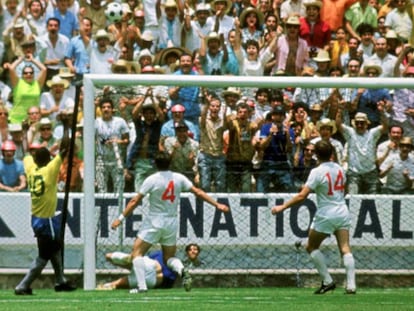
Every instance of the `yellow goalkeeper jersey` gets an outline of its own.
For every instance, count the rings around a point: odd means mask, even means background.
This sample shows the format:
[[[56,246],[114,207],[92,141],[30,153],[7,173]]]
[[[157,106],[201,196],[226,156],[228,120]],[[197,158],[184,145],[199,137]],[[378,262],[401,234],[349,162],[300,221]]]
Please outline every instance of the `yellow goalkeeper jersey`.
[[[62,160],[60,155],[57,155],[54,159],[49,162],[46,166],[39,168],[36,165],[32,156],[26,156],[24,159],[24,166],[27,177],[29,190],[31,194],[31,205],[32,215],[42,218],[46,218],[53,217],[55,213],[57,205],[57,180],[60,167]]]

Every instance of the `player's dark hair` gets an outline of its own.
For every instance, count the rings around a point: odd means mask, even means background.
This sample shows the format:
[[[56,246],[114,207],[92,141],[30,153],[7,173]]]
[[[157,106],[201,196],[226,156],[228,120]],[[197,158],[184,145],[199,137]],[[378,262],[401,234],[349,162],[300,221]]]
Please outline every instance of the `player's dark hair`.
[[[155,157],[155,163],[158,170],[163,171],[168,170],[170,165],[171,159],[170,155],[166,152],[159,152]]]
[[[194,246],[194,248],[195,246],[200,254],[201,250],[201,249],[199,245],[195,243],[191,243],[187,245],[186,244],[185,251],[186,252],[187,252],[191,249],[190,248]]]
[[[334,150],[334,147],[330,144],[332,143],[323,140],[319,140],[315,145],[315,153],[319,160],[323,162],[329,161],[330,160]]]
[[[34,156],[34,161],[38,167],[43,167],[47,165],[50,161],[51,157],[50,151],[45,147],[43,147],[36,150]]]

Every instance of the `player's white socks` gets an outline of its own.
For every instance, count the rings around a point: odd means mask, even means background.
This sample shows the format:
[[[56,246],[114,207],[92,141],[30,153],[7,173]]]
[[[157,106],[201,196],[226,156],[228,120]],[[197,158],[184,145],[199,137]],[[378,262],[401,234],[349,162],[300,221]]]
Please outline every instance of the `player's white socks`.
[[[184,266],[180,259],[179,259],[176,257],[172,257],[168,259],[167,264],[168,267],[179,275],[182,276],[182,272],[184,268]]]
[[[145,265],[144,258],[142,257],[135,257],[132,262],[133,266],[133,270],[135,274],[137,281],[139,290],[147,290],[147,287],[145,277]]]
[[[113,252],[111,255],[111,260],[113,264],[122,266],[129,265],[131,262],[131,256],[129,253],[117,252]]]
[[[320,277],[322,278],[323,282],[324,285],[328,285],[334,281],[328,271],[326,263],[325,258],[321,251],[317,249],[317,250],[312,251],[310,254],[311,259],[319,273]]]
[[[343,256],[343,263],[346,271],[347,285],[347,289],[354,290],[356,289],[355,272],[355,261],[353,256],[352,253],[348,253]]]

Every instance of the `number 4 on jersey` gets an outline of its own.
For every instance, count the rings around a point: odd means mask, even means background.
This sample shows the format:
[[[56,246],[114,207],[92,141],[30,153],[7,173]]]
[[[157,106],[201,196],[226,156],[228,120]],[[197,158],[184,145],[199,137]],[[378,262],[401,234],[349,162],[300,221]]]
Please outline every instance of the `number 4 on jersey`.
[[[344,191],[345,188],[344,183],[344,178],[342,172],[342,170],[339,170],[336,177],[333,187],[332,186],[332,178],[330,174],[326,172],[326,176],[328,180],[328,195],[333,195],[333,191]]]
[[[166,189],[163,193],[162,196],[162,200],[168,200],[172,203],[174,202],[176,197],[175,198],[174,189],[174,182],[172,181],[170,181]]]

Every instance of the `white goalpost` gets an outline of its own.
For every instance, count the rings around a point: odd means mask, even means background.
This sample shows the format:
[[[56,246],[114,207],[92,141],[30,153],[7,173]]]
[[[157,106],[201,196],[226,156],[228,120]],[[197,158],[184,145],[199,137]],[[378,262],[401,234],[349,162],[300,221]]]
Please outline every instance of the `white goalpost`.
[[[95,210],[95,137],[94,133],[95,109],[95,87],[101,87],[105,85],[118,86],[151,85],[182,86],[196,85],[201,87],[224,88],[230,86],[260,88],[264,87],[271,88],[299,87],[306,88],[329,88],[333,87],[348,88],[385,88],[390,89],[413,88],[413,79],[407,78],[330,78],[298,77],[251,77],[229,76],[208,76],[156,75],[96,75],[90,74],[84,76],[84,172],[84,194],[83,211],[84,221],[83,225],[84,241],[84,290],[93,290],[96,286],[96,258],[95,231],[96,227]]]

